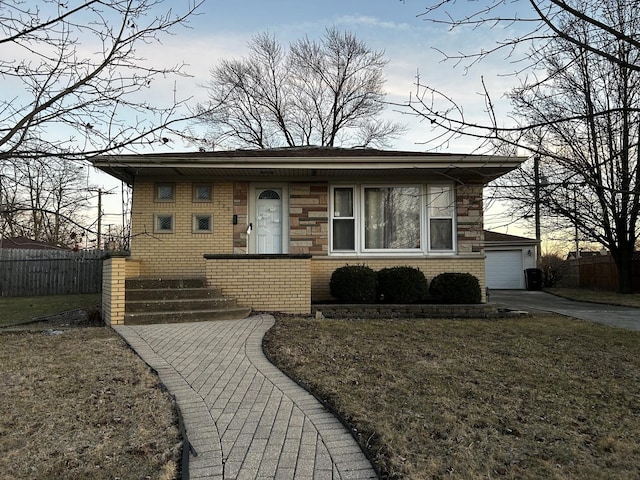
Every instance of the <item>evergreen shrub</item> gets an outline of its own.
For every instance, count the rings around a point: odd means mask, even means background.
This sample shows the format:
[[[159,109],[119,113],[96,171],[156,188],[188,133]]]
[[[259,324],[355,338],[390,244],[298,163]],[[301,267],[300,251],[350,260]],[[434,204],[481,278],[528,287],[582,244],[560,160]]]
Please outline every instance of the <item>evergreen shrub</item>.
[[[430,285],[429,292],[436,302],[447,304],[476,304],[481,303],[481,288],[478,280],[474,275],[467,273],[445,273],[435,276]]]
[[[429,293],[427,280],[422,272],[417,268],[406,266],[398,266],[383,269],[377,272],[378,286],[378,298],[382,299],[385,303],[402,303],[406,304],[422,302],[426,299]]]
[[[330,292],[333,297],[342,302],[347,303],[375,303],[377,291],[377,276],[375,271],[369,267],[362,265],[346,265],[335,270],[332,275],[330,281]]]

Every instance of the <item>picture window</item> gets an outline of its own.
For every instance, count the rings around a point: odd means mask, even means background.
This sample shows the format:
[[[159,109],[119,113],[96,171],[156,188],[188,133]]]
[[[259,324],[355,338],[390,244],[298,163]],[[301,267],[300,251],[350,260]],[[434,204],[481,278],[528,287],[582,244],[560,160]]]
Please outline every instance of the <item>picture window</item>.
[[[338,254],[354,253],[358,254],[403,253],[407,254],[450,253],[454,251],[455,239],[455,197],[452,185],[399,185],[336,185],[331,188],[330,217],[331,217],[330,252]]]

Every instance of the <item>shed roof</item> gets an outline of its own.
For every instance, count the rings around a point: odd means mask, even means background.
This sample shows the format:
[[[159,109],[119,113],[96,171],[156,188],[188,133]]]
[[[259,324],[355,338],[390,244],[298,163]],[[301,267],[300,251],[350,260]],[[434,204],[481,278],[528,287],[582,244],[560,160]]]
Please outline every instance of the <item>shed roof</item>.
[[[38,241],[22,236],[15,237],[10,237],[0,238],[0,248],[7,249],[35,249],[42,250],[40,249],[49,250],[70,250],[69,247],[45,242]]]
[[[538,242],[534,239],[491,231],[485,230],[484,232],[485,244],[515,244],[534,245]]]

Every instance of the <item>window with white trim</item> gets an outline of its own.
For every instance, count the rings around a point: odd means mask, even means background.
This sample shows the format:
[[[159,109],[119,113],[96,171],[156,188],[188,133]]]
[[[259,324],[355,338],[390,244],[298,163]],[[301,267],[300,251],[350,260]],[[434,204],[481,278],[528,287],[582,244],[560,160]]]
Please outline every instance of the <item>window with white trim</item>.
[[[394,253],[401,254],[450,253],[454,251],[455,238],[454,231],[455,204],[452,185],[413,185],[409,184],[387,185],[364,185],[335,185],[331,187],[330,212],[331,243],[330,252],[336,254],[356,253],[361,254]]]
[[[333,210],[332,215],[333,219],[332,224],[332,249],[338,251],[351,251],[355,250],[355,214],[354,202],[353,187],[336,187],[333,189],[332,200]]]
[[[429,224],[429,247],[430,251],[449,251],[453,250],[453,219],[455,208],[455,202],[452,188],[448,185],[428,185],[427,205]]]
[[[364,210],[363,225],[364,250],[409,250],[420,249],[421,241],[421,234],[420,221],[422,194],[420,186],[365,187],[362,193]]]

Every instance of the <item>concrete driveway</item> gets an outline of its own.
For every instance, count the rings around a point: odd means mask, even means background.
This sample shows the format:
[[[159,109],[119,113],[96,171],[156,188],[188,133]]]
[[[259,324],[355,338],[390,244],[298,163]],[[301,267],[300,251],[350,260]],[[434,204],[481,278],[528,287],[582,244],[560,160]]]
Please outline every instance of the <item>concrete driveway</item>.
[[[574,301],[555,296],[541,291],[503,290],[491,290],[489,299],[490,303],[496,303],[515,310],[551,312],[576,318],[583,320],[595,322],[629,330],[640,331],[640,309]]]

